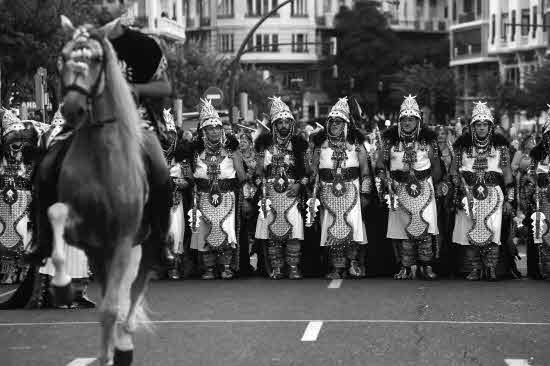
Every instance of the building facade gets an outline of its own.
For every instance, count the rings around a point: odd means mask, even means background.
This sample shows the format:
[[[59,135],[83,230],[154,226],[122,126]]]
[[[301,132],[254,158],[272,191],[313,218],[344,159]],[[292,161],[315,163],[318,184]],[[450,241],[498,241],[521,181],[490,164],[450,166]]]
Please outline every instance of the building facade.
[[[486,98],[488,94],[486,87],[490,80],[497,79],[499,70],[498,57],[489,53],[488,39],[491,33],[490,20],[490,2],[486,0],[449,0],[448,5],[450,12],[450,67],[454,70],[457,89],[456,115],[462,117],[470,115],[474,101],[480,98]]]
[[[186,20],[184,4],[184,0],[96,0],[98,6],[104,7],[111,12],[121,7],[126,8],[131,16],[135,17],[138,24],[143,27],[143,31],[164,37],[175,42],[183,43],[186,39]]]

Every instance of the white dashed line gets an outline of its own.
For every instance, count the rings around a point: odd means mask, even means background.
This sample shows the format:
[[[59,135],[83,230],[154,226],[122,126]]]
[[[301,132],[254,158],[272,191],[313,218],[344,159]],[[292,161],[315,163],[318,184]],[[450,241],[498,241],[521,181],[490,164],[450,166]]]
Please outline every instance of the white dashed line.
[[[31,346],[13,346],[8,348],[11,350],[30,350],[31,348]]]
[[[530,364],[528,360],[526,359],[504,359],[505,363],[509,366],[530,366]]]
[[[66,365],[68,366],[86,366],[91,364],[97,359],[95,358],[77,358]]]
[[[329,289],[336,289],[341,287],[343,280],[341,279],[335,279],[331,281],[328,286]]]
[[[303,342],[309,342],[316,341],[317,339],[323,323],[322,321],[313,321],[309,322],[305,330],[301,340]]]

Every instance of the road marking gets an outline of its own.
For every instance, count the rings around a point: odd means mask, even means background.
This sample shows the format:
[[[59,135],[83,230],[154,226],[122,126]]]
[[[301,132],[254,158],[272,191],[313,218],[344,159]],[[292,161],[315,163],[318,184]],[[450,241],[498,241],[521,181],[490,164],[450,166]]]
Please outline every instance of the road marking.
[[[0,294],[0,297],[6,296],[11,294],[15,292],[18,289],[14,289],[9,291],[8,291],[4,293]]]
[[[8,348],[11,350],[30,350],[31,348],[31,346],[13,346]]]
[[[481,325],[492,326],[496,325],[513,326],[550,326],[550,322],[518,322],[496,321],[458,321],[436,320],[403,320],[381,319],[330,319],[321,321],[325,323],[348,323],[371,324],[420,324],[443,325]],[[151,324],[212,324],[241,323],[308,323],[320,320],[296,319],[229,319],[225,320],[221,319],[206,319],[202,320],[160,320],[147,322]],[[100,323],[96,321],[75,321],[73,322],[40,322],[0,323],[0,327],[29,326],[62,326],[99,325]]]
[[[91,364],[97,359],[95,358],[76,358],[76,359],[70,362],[67,366],[86,366]]]
[[[344,279],[334,279],[333,281],[332,279],[328,286],[329,289],[336,289],[341,287],[343,280]]]
[[[528,360],[526,359],[504,359],[505,363],[509,366],[530,366],[530,364]]]
[[[309,342],[316,341],[317,339],[323,323],[322,321],[313,321],[309,322],[305,330],[301,340],[303,342]]]

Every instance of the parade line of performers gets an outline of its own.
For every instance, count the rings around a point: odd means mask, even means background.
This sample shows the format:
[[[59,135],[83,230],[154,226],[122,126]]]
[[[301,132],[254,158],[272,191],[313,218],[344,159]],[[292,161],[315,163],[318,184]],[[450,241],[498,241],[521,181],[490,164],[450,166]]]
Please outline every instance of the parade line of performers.
[[[217,112],[209,101],[201,100],[197,135],[191,141],[183,139],[169,110],[164,110],[161,142],[172,181],[170,234],[160,246],[166,260],[163,270],[169,278],[230,279],[257,271],[273,279],[299,279],[304,276],[323,276],[328,279],[356,278],[392,274],[395,279],[435,279],[440,275],[463,275],[471,281],[518,275],[515,263],[518,254],[515,244],[519,239],[527,242],[529,276],[550,280],[550,237],[547,220],[550,216],[550,119],[544,124],[542,141],[531,150],[531,164],[514,179],[511,168],[510,148],[506,139],[495,131],[494,118],[486,103],[475,103],[468,130],[452,146],[439,142],[435,131],[423,125],[421,111],[414,97],[406,96],[401,106],[397,125],[364,137],[356,127],[362,115],[355,99],[342,98],[332,107],[325,124],[306,139],[297,130],[296,122],[288,106],[278,96],[268,99],[269,115],[252,135],[227,133]],[[47,306],[47,284],[53,270],[49,260],[36,268],[25,263],[23,253],[33,240],[33,171],[44,152],[64,136],[64,118],[58,110],[51,125],[20,120],[7,110],[1,110],[2,156],[0,163],[0,280],[3,284],[23,282],[15,297],[1,307],[25,306],[33,308]],[[94,307],[85,292],[90,271],[86,257],[78,248],[66,247],[70,274],[80,286],[75,306]],[[258,260],[254,269],[251,263],[251,255]]]

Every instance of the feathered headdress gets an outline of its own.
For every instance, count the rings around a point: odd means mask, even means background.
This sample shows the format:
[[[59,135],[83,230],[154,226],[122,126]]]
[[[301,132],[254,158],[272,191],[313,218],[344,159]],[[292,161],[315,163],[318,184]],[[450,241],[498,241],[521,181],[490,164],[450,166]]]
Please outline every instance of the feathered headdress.
[[[54,115],[52,121],[51,120],[51,125],[55,126],[62,125],[65,123],[65,120],[61,112],[61,104],[58,109]]]
[[[17,117],[9,110],[5,110],[2,120],[2,137],[4,137],[11,132],[20,131],[25,129],[25,126],[18,117]]]
[[[474,108],[472,114],[472,119],[470,124],[473,124],[478,121],[484,121],[486,120],[492,122],[490,123],[494,123],[494,118],[491,111],[488,106],[486,102],[480,102],[482,101],[474,103]]]
[[[341,118],[348,123],[350,122],[350,110],[347,97],[342,97],[344,98],[339,98],[339,99],[336,104],[332,107],[330,112],[328,116],[328,119],[337,118]]]
[[[413,96],[409,94],[409,96],[404,97],[405,99],[402,103],[400,109],[399,119],[412,116],[421,119],[421,114],[419,106],[416,100],[416,96]]]
[[[201,99],[200,109],[199,114],[199,130],[207,126],[222,126],[222,122],[217,111],[216,110],[208,99]]]
[[[269,111],[271,123],[279,119],[283,119],[288,118],[292,119],[294,122],[294,117],[291,112],[289,107],[282,101],[280,97],[273,96],[269,98],[270,102],[270,111]]]

